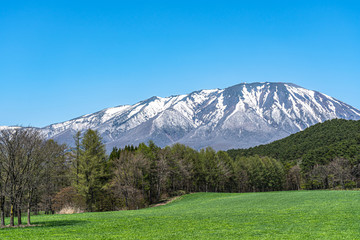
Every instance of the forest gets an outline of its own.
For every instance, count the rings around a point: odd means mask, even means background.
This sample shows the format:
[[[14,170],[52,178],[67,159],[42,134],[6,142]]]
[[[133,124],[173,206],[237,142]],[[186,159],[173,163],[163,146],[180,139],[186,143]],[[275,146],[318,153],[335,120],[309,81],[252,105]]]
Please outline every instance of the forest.
[[[211,148],[202,149],[198,151],[181,144],[176,144],[162,148],[158,147],[154,142],[142,143],[137,146],[126,146],[122,148],[114,148],[108,156],[99,133],[90,129],[83,134],[79,132],[74,135],[74,146],[70,148],[59,144],[52,140],[46,140],[39,131],[29,128],[19,128],[0,131],[0,194],[1,226],[5,225],[4,217],[10,217],[10,225],[14,226],[16,217],[18,226],[22,225],[21,218],[22,214],[27,213],[27,225],[31,225],[31,214],[43,213],[47,214],[122,210],[143,208],[163,201],[171,197],[194,192],[255,192],[312,189],[350,189],[360,187],[360,148],[360,121],[336,120],[315,125],[281,140],[265,145],[252,148],[223,151],[216,151]]]

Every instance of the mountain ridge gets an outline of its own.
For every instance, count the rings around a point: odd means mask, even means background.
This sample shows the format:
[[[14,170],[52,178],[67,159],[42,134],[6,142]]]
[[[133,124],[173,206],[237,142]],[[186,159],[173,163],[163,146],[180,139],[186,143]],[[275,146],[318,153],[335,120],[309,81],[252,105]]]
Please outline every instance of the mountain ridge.
[[[242,83],[223,89],[214,89],[194,91],[188,94],[174,95],[167,97],[153,96],[132,105],[120,105],[88,114],[63,122],[52,124],[41,129],[48,138],[52,138],[61,143],[72,145],[73,141],[72,137],[76,131],[84,131],[90,128],[98,130],[107,146],[108,151],[115,146],[120,147],[131,144],[136,145],[141,142],[152,140],[161,147],[179,142],[187,145],[196,149],[204,148],[210,146],[218,150],[225,150],[233,148],[246,148],[268,143],[304,129],[317,123],[336,118],[355,120],[360,119],[360,110],[320,92],[309,90],[292,83],[274,82],[256,82],[254,83]]]

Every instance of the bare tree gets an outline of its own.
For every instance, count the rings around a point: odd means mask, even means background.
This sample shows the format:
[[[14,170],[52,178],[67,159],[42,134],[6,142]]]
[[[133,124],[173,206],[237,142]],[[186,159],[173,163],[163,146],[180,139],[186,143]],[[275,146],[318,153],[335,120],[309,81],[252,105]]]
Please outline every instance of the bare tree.
[[[42,153],[42,166],[40,171],[39,171],[41,178],[40,184],[43,192],[42,197],[44,204],[45,213],[50,214],[54,214],[53,203],[53,198],[60,189],[68,185],[66,173],[68,169],[66,162],[65,154],[66,146],[57,144],[54,140],[49,140],[44,143]],[[39,184],[34,184],[34,187],[38,187]]]
[[[156,198],[159,200],[161,199],[161,195],[164,191],[166,187],[166,183],[168,178],[168,172],[169,174],[166,158],[165,152],[163,150],[159,152],[159,155],[157,160],[156,163],[155,172],[156,170],[156,190],[157,194]]]
[[[114,161],[114,175],[111,183],[112,189],[115,195],[120,198],[124,199],[125,207],[128,209],[136,209],[143,206],[146,193],[145,190],[146,186],[145,185],[144,176],[149,170],[149,165],[145,158],[140,154],[135,154],[129,151],[121,152],[120,157]]]
[[[58,190],[64,186],[65,168],[65,152],[66,146],[57,144],[54,140],[49,140],[47,141],[42,141],[38,143],[33,155],[32,161],[30,161],[28,170],[26,174],[27,198],[27,224],[31,226],[30,215],[34,197],[41,189],[45,198],[46,205],[46,211],[53,213],[52,212],[52,199],[55,194]]]
[[[4,227],[5,225],[5,188],[7,184],[8,180],[8,175],[6,174],[5,173],[3,169],[3,163],[4,159],[2,154],[1,153],[1,145],[0,148],[0,220],[0,227]]]
[[[2,174],[2,178],[6,180],[5,191],[10,200],[10,225],[14,227],[14,211],[16,207],[18,221],[18,225],[21,225],[21,209],[25,191],[29,181],[35,176],[32,174],[32,170],[36,164],[40,146],[43,140],[40,134],[37,130],[29,128],[19,128],[15,129],[9,129],[0,131],[0,154]]]
[[[288,190],[300,190],[301,184],[301,169],[299,165],[294,165],[296,166],[291,167],[288,172],[287,174],[286,185],[288,186],[286,186]]]
[[[329,188],[333,188],[339,185],[340,187],[344,189],[346,188],[345,183],[354,179],[351,173],[351,166],[350,162],[346,159],[342,158],[336,158],[327,165],[328,175]]]

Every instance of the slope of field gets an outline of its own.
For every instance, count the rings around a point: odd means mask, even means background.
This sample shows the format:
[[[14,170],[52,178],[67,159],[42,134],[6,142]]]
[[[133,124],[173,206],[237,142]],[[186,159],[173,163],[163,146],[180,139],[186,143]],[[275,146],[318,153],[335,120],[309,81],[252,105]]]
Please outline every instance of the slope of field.
[[[0,239],[360,239],[360,191],[294,191],[287,192],[247,193],[239,194],[199,193],[188,195],[167,205],[158,207],[132,211],[127,211],[65,215],[37,216],[33,217],[33,223],[43,225],[38,227],[14,229],[0,229]]]

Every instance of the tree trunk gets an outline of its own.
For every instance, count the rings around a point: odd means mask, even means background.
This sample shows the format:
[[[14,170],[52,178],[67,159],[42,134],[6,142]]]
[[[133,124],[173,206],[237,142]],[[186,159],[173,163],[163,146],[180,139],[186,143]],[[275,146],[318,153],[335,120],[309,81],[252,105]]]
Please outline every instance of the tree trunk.
[[[10,226],[13,227],[14,225],[14,206],[15,205],[11,204],[10,217]]]
[[[32,194],[31,195],[32,191],[33,190],[29,191],[28,201],[27,208],[27,225],[30,226],[31,224],[30,218],[31,210],[30,212],[31,208]]]
[[[18,222],[18,226],[20,226],[22,224],[21,213],[21,208],[19,205],[17,211]]]
[[[129,209],[128,198],[128,193],[126,190],[124,193],[125,201],[126,210],[127,209]]]
[[[53,214],[54,212],[52,208],[52,202],[51,197],[48,202],[49,206],[48,205],[49,210],[49,214]]]
[[[31,219],[30,218],[31,210],[30,212],[31,208],[31,205],[29,200],[27,211],[27,225],[30,226],[31,224],[31,220],[30,222]]]
[[[0,207],[1,217],[0,215],[1,221],[1,227],[4,227],[5,225],[5,205],[4,207],[5,203],[5,197],[3,196],[1,196],[0,203]]]

